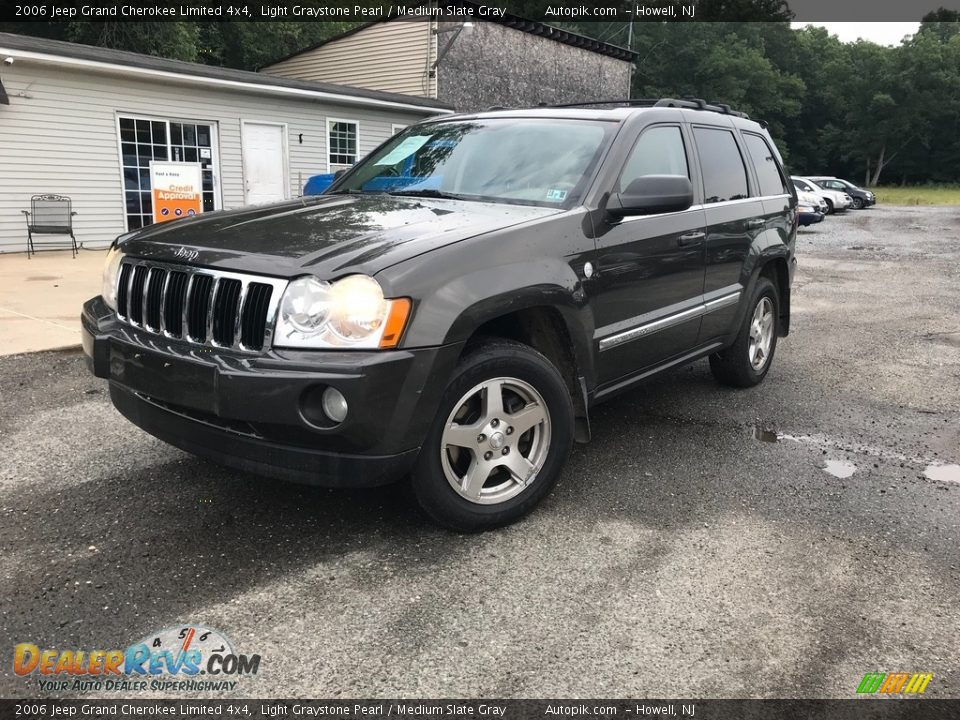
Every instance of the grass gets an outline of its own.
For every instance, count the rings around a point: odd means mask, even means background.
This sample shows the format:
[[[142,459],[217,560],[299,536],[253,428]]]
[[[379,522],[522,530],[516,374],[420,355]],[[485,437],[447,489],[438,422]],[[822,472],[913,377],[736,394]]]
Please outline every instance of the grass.
[[[960,185],[928,185],[930,186],[900,187],[877,187],[872,189],[876,196],[878,204],[901,205],[960,205]]]

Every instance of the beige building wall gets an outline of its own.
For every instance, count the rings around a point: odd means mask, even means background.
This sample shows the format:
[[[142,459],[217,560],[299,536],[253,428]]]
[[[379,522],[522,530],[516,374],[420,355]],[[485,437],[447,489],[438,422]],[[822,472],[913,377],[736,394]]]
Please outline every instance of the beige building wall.
[[[423,97],[437,98],[437,79],[431,67],[437,51],[437,36],[433,31],[436,23],[419,20],[395,20],[371,25],[349,35],[262,68],[260,72],[298,79],[343,84],[380,91],[401,93]]]

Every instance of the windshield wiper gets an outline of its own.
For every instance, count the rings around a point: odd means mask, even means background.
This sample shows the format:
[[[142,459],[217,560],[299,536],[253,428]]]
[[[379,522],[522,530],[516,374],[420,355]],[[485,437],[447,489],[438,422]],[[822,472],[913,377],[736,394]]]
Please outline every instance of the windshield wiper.
[[[458,200],[469,199],[462,195],[454,194],[432,189],[412,189],[410,190],[400,190],[388,192],[387,194],[393,196],[419,197],[445,199],[453,199]]]

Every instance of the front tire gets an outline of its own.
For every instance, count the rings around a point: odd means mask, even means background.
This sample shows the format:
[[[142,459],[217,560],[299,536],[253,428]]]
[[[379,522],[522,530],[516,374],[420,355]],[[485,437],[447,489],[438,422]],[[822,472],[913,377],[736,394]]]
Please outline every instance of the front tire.
[[[855,196],[852,200],[852,208],[859,210],[864,208],[864,203],[863,199]]]
[[[779,297],[776,286],[766,277],[760,276],[757,281],[752,299],[736,339],[732,345],[719,353],[710,356],[710,366],[715,379],[722,384],[741,388],[752,387],[762,382],[770,368],[776,348],[779,322]]]
[[[827,213],[825,214],[831,215],[829,214],[834,214],[835,211],[833,203],[830,199],[825,199],[825,202],[827,206]]]
[[[412,491],[423,510],[438,524],[461,532],[475,532],[506,525],[529,513],[549,492],[558,479],[573,443],[574,413],[571,398],[564,379],[550,361],[536,350],[515,341],[492,339],[479,344],[462,359],[444,393],[440,406],[412,473]]]

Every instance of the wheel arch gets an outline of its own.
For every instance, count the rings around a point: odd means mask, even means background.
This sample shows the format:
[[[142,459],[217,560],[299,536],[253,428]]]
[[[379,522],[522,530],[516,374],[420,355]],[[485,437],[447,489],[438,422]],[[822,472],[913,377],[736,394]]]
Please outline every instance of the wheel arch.
[[[593,361],[586,341],[577,316],[578,310],[572,307],[544,304],[542,298],[530,299],[523,307],[511,307],[507,312],[491,313],[482,320],[473,324],[473,329],[465,343],[464,353],[486,338],[502,338],[514,340],[529,346],[541,353],[558,369],[566,384],[572,400],[576,418],[575,439],[579,442],[586,442],[590,439],[587,379],[593,377]]]

